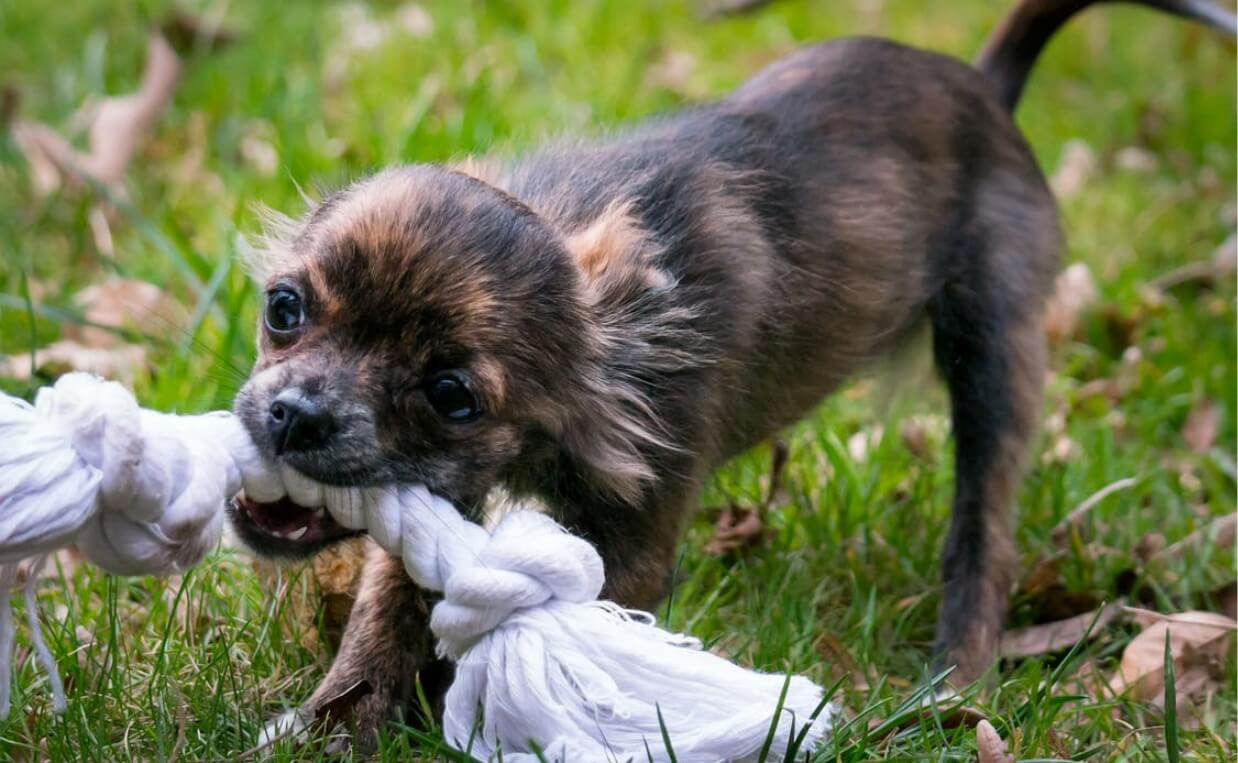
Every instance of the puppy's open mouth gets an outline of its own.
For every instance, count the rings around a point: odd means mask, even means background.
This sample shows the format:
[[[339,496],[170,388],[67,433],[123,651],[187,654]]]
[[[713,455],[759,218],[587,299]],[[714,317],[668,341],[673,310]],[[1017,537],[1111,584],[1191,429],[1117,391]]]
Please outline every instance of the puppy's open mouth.
[[[308,507],[299,505],[286,496],[274,502],[262,503],[241,494],[233,500],[230,512],[233,526],[243,541],[253,549],[265,555],[284,557],[304,557],[338,540],[360,534],[337,523],[324,506]]]

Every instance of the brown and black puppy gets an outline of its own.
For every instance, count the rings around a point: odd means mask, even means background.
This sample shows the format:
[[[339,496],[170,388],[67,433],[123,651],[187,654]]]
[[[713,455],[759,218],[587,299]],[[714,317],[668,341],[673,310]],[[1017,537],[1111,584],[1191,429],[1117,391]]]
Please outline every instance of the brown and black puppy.
[[[945,550],[937,653],[965,679],[979,675],[991,661],[1012,577],[1011,503],[1039,411],[1044,362],[1042,311],[1062,247],[1056,206],[1034,157],[1010,117],[1032,63],[1053,32],[1090,0],[1024,0],[989,42],[976,67],[879,39],[846,39],[806,48],[768,67],[720,102],[648,122],[602,142],[553,146],[513,163],[395,167],[341,190],[278,232],[259,268],[267,296],[260,360],[235,405],[256,441],[288,468],[308,478],[294,505],[239,502],[233,516],[239,533],[258,550],[277,557],[304,557],[348,533],[313,508],[320,486],[422,483],[477,514],[496,491],[540,503],[597,546],[607,564],[607,596],[628,606],[651,607],[665,593],[681,529],[709,470],[796,420],[834,389],[900,347],[924,323],[931,325],[936,363],[950,390],[956,451],[956,498]],[[435,663],[425,624],[430,602],[410,583],[398,561],[374,555],[334,666],[305,708],[312,711],[363,679],[375,689],[357,709],[357,727],[366,736],[409,701],[416,676],[440,683],[450,669]],[[1148,5],[1232,29],[1233,18],[1203,0],[1145,0]]]

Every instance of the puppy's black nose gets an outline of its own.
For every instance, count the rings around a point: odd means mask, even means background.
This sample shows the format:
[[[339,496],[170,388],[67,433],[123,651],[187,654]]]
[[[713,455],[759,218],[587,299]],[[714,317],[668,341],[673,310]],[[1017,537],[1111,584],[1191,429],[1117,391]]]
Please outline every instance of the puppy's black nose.
[[[282,391],[270,405],[267,425],[277,455],[287,452],[307,451],[322,447],[336,430],[336,422],[327,410],[298,387],[291,387]]]

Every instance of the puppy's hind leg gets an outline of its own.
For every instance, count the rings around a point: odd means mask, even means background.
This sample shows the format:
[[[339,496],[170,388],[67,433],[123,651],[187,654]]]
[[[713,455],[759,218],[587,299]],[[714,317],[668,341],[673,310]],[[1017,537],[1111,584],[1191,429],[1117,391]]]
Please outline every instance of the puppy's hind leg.
[[[981,249],[965,252],[963,271],[949,280],[930,305],[935,361],[950,390],[955,448],[956,480],[952,519],[943,556],[943,599],[937,628],[936,651],[939,666],[956,666],[950,682],[960,685],[976,678],[991,664],[1002,627],[1016,560],[1011,524],[1012,503],[1023,471],[1023,462],[1039,416],[1045,363],[1041,295],[1044,276],[1016,258],[1002,263],[1002,253]]]

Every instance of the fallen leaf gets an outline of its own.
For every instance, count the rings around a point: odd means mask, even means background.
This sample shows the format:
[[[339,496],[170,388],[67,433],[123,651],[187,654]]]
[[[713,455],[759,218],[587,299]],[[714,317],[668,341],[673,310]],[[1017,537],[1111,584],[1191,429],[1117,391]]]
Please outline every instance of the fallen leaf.
[[[131,384],[139,372],[147,367],[146,347],[127,342],[112,329],[154,329],[163,334],[174,334],[181,330],[187,314],[183,307],[153,284],[137,280],[113,278],[79,291],[72,299],[84,318],[85,323],[67,322],[62,327],[63,339],[35,351],[33,371],[44,378],[53,379],[69,371],[84,371]],[[0,357],[0,376],[24,380],[29,379],[33,370],[29,352]]]
[[[986,719],[978,722],[976,726],[976,743],[979,763],[1015,763],[1015,759],[1008,751],[1005,743],[990,722]]]
[[[1114,165],[1121,169],[1133,172],[1144,173],[1155,171],[1159,165],[1158,157],[1150,151],[1136,146],[1128,146],[1117,151],[1114,157]]]
[[[825,660],[831,673],[835,679],[846,676],[854,689],[867,691],[870,685],[866,674],[839,637],[827,628],[820,633],[814,643],[816,650]]]
[[[693,98],[701,93],[701,87],[693,85],[693,75],[697,68],[697,57],[688,51],[668,51],[650,67],[647,77],[649,84],[655,87],[670,91],[686,98]]]
[[[279,168],[279,154],[269,138],[269,134],[273,132],[269,123],[256,122],[251,123],[245,134],[241,139],[239,146],[239,153],[246,164],[262,176],[273,177]]]
[[[1001,636],[999,644],[999,655],[1008,658],[1021,658],[1046,654],[1067,649],[1085,638],[1095,638],[1111,623],[1125,612],[1124,602],[1114,602],[1103,607],[1099,612],[1086,612],[1063,620],[1005,631]],[[1089,633],[1088,629],[1094,620],[1095,624]]]
[[[751,548],[761,543],[769,536],[770,532],[763,524],[761,508],[741,506],[732,503],[722,508],[715,523],[713,536],[705,547],[706,553],[718,556]]]
[[[150,128],[169,102],[181,69],[179,58],[161,34],[153,33],[148,40],[147,55],[140,86],[135,93],[101,99],[94,108],[88,136],[88,153],[77,152],[62,136],[44,125],[17,120],[13,126],[16,142],[31,163],[44,173],[51,166],[64,177],[85,176],[109,188],[113,193],[124,195],[123,180],[125,171],[138,148],[145,139]],[[36,182],[36,188],[55,190],[61,182]]]
[[[1182,437],[1193,452],[1198,453],[1203,453],[1208,451],[1216,441],[1218,435],[1220,423],[1220,406],[1216,401],[1210,398],[1205,398],[1197,403],[1188,416],[1182,430]]]
[[[334,545],[318,553],[312,560],[312,571],[319,590],[323,627],[328,641],[333,648],[338,647],[345,626],[354,603],[367,553],[368,540],[364,538],[355,538]]]
[[[1078,329],[1082,313],[1095,303],[1099,295],[1095,282],[1088,266],[1083,263],[1075,263],[1058,275],[1055,281],[1054,290],[1046,304],[1045,329],[1050,342],[1059,343],[1073,336]]]
[[[1055,196],[1061,200],[1077,194],[1097,172],[1098,164],[1095,152],[1086,142],[1080,139],[1071,139],[1065,144],[1060,162],[1049,182],[1051,188]]]
[[[139,89],[134,93],[101,99],[91,104],[88,129],[88,151],[80,152],[59,133],[44,124],[12,118],[10,132],[17,147],[27,160],[35,193],[44,197],[65,187],[78,189],[92,182],[102,185],[116,198],[125,198],[124,175],[134,155],[147,138],[151,127],[170,101],[172,92],[181,71],[180,59],[161,33],[155,32],[149,37],[145,65]],[[103,200],[90,211],[89,222],[97,250],[105,256],[113,256],[112,236],[108,217],[112,206]]]
[[[1132,556],[1141,562],[1145,563],[1160,554],[1164,549],[1166,545],[1166,540],[1163,534],[1155,532],[1149,532],[1141,536],[1132,550]]]
[[[1226,652],[1234,642],[1234,634],[1238,626],[1232,619],[1215,613],[1194,611],[1165,615],[1144,610],[1132,610],[1135,620],[1147,625],[1127,646],[1123,653],[1118,671],[1110,678],[1110,689],[1116,694],[1128,692],[1140,700],[1153,700],[1164,692],[1164,648],[1166,633],[1170,634],[1171,652],[1176,674],[1185,676],[1193,668],[1204,666],[1211,660],[1223,659]]]
[[[1234,274],[1238,269],[1238,233],[1231,233],[1229,237],[1216,249],[1208,260],[1187,263],[1157,277],[1148,284],[1148,290],[1153,296],[1185,284],[1205,284],[1232,282]]]
[[[1069,437],[1065,435],[1061,435],[1054,439],[1051,445],[1043,454],[1042,459],[1045,464],[1064,464],[1071,460],[1079,451],[1077,444]]]
[[[900,424],[900,438],[905,447],[915,456],[923,460],[932,460],[940,450],[940,445],[945,438],[947,428],[945,418],[939,415],[915,415],[907,418]]]
[[[1233,621],[1238,621],[1238,581],[1231,581],[1212,590],[1208,595],[1212,607],[1219,613]]]
[[[65,338],[77,341],[88,347],[106,348],[119,346],[124,343],[117,334],[100,327],[156,330],[160,334],[175,334],[180,331],[188,316],[186,310],[163,290],[151,283],[133,279],[111,278],[99,284],[86,287],[73,296],[73,300],[87,322],[98,326],[66,323],[63,329]]]
[[[934,702],[926,700],[929,705],[924,707],[918,712],[908,717],[906,721],[897,727],[890,730],[888,737],[902,731],[920,726],[926,721],[938,724],[944,729],[967,728],[975,728],[980,722],[987,722],[987,716],[979,709],[971,706],[961,705],[946,708],[933,706]],[[937,701],[953,699],[952,697],[937,697]]]
[[[757,507],[742,506],[733,501],[724,507],[707,509],[706,514],[714,518],[714,534],[705,548],[706,553],[721,555],[750,548],[760,543],[772,535],[772,531],[766,529],[763,519],[764,515],[782,496],[782,479],[789,456],[789,448],[784,441],[777,439],[771,443],[771,462],[765,493]]]
[[[1234,545],[1236,532],[1238,528],[1238,513],[1233,513],[1215,519],[1206,526],[1195,531],[1186,537],[1166,548],[1158,557],[1164,559],[1180,558],[1191,551],[1208,542],[1213,543],[1218,549]]]
[[[17,380],[30,380],[32,372],[45,379],[54,379],[72,371],[81,371],[123,382],[127,386],[131,386],[139,370],[145,368],[147,356],[144,348],[134,345],[123,345],[107,348],[90,347],[71,340],[60,340],[35,351],[33,361],[29,353],[16,354],[0,358],[0,376]]]
[[[395,10],[395,19],[398,25],[404,32],[417,39],[425,39],[432,35],[434,30],[434,22],[432,17],[423,6],[416,3],[406,3]]]

